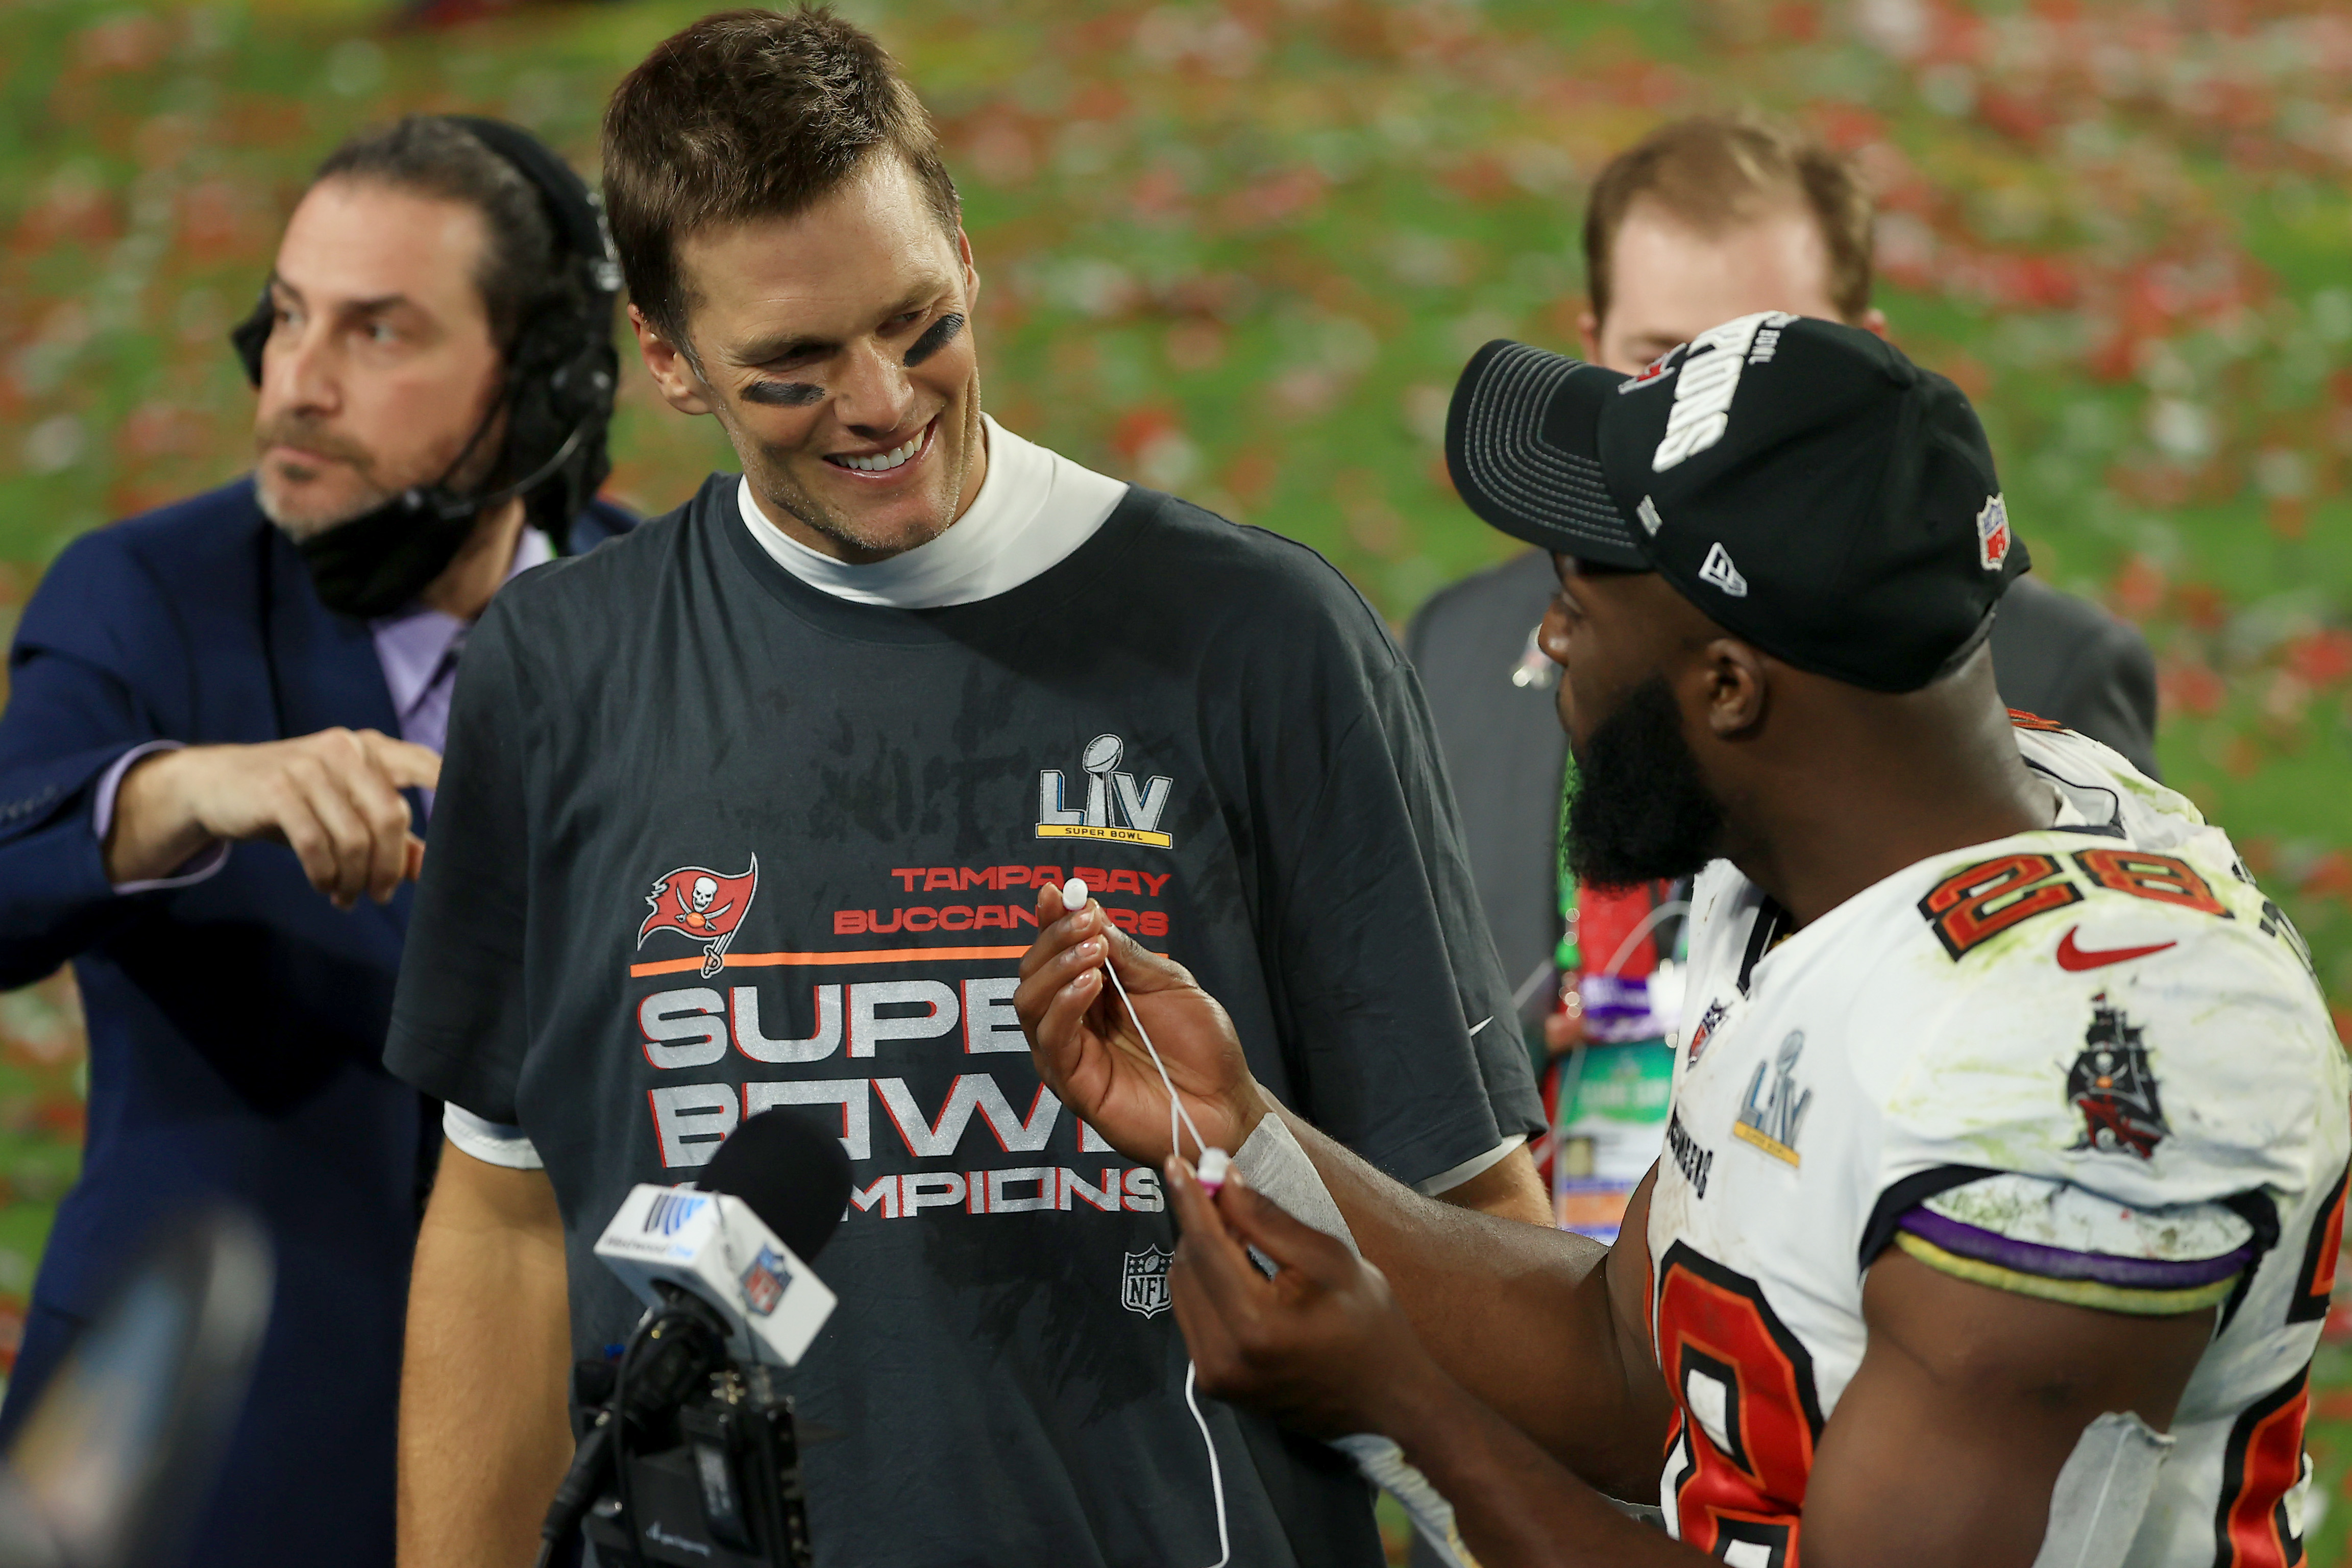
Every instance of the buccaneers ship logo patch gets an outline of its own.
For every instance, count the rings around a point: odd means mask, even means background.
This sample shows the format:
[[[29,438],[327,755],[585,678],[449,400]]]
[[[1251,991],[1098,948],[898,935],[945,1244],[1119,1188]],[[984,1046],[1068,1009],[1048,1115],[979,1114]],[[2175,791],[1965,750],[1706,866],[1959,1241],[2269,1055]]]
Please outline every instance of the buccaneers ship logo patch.
[[[2094,998],[2094,1018],[2085,1037],[2085,1046],[2068,1072],[2068,1099],[2085,1119],[2082,1136],[2073,1149],[2131,1154],[2147,1161],[2169,1130],[2160,1106],[2157,1081],[2149,1067],[2141,1027],[2130,1024],[2121,1010],[2109,1005],[2104,991]]]
[[[636,943],[641,950],[648,936],[662,931],[674,931],[704,944],[704,960],[700,973],[705,979],[719,974],[724,966],[724,953],[740,926],[756,890],[758,870],[755,854],[747,871],[730,876],[692,865],[667,872],[656,880],[645,899],[653,910],[642,923]]]
[[[1168,1273],[1173,1253],[1152,1245],[1142,1251],[1124,1253],[1120,1300],[1126,1309],[1150,1319],[1172,1306]]]

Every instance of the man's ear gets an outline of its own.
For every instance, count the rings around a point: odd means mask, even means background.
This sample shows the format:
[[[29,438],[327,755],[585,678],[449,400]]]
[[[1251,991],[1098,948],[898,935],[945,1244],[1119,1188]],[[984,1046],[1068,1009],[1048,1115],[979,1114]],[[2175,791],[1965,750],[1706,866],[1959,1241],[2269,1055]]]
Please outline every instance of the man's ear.
[[[960,225],[957,234],[957,240],[961,264],[965,272],[966,307],[967,314],[975,306],[981,287],[981,278],[977,271],[968,235]],[[971,331],[971,323],[967,321],[966,331]]]
[[[637,341],[641,357],[663,398],[676,410],[694,416],[714,412],[709,394],[686,354],[657,331],[634,303],[628,307],[629,320]]]
[[[1600,320],[1589,305],[1578,317],[1578,330],[1584,357],[1589,363],[1601,363],[1600,342],[1601,326]]]
[[[1708,641],[1702,653],[1704,712],[1710,730],[1717,738],[1735,739],[1750,731],[1762,722],[1768,704],[1769,679],[1765,659],[1753,647],[1738,639],[1723,636]]]

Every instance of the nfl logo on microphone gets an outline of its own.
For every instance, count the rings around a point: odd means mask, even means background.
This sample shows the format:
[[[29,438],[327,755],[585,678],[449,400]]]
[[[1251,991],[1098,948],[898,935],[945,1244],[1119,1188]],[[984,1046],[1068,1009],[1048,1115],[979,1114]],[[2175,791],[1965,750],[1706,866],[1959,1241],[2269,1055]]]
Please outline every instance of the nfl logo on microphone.
[[[1149,1318],[1169,1309],[1172,1304],[1167,1274],[1172,1259],[1172,1253],[1154,1246],[1142,1251],[1125,1253],[1121,1293],[1122,1305],[1128,1310]]]
[[[740,1280],[747,1308],[762,1317],[772,1313],[791,1283],[792,1273],[784,1259],[772,1249],[762,1246],[750,1268],[740,1277]]]

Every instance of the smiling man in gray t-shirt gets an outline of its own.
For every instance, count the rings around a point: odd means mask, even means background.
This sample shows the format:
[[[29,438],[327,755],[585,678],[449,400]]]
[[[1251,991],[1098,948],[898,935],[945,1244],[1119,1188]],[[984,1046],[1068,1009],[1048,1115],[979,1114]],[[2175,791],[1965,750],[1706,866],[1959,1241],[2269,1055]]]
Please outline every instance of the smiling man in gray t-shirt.
[[[404,1551],[435,1563],[522,1561],[565,1458],[562,1366],[625,1335],[636,1310],[589,1248],[632,1183],[688,1181],[742,1118],[782,1104],[826,1119],[852,1155],[856,1194],[822,1270],[843,1303],[792,1381],[803,1416],[843,1436],[806,1452],[812,1531],[823,1565],[1213,1561],[1218,1524],[1164,1283],[1173,1236],[1154,1171],[1123,1161],[1042,1088],[1009,1002],[1041,885],[1082,876],[1138,940],[1182,959],[1226,1002],[1263,1081],[1393,1176],[1464,1205],[1541,1218],[1523,1140],[1541,1124],[1415,679],[1368,605],[1313,552],[1076,466],[984,418],[970,316],[979,281],[927,121],[873,40],[828,16],[736,12],[688,28],[624,82],[607,119],[605,188],[646,363],[672,405],[720,419],[745,466],[614,548],[517,584],[469,643],[388,1056],[394,1071],[450,1102],[449,1146],[418,1253],[403,1404]],[[1335,1566],[1381,1561],[1365,1486],[1335,1452],[1211,1405],[1235,1563]]]

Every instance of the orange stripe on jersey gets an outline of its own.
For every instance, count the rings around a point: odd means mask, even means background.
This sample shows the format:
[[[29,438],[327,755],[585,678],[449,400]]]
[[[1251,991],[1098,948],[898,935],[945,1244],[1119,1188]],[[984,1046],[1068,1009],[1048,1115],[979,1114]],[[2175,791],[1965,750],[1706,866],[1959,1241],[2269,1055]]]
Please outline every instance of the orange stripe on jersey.
[[[2307,1242],[2294,1296],[2291,1299],[2286,1316],[2289,1322],[2324,1321],[2331,1305],[2338,1269],[2348,1183],[2352,1183],[2352,1169],[2336,1181],[2332,1195],[2318,1215]]]
[[[2007,712],[2012,726],[2019,729],[2046,732],[2064,732],[2068,726],[2021,710],[2009,709]]]
[[[962,947],[932,946],[881,950],[806,952],[726,953],[723,961],[726,967],[802,966],[834,966],[932,961],[1019,960],[1028,950],[1025,945]],[[627,971],[633,979],[699,969],[705,960],[698,956],[632,964]]]
[[[2220,1501],[2216,1515],[2217,1546],[2214,1568],[2287,1568],[2305,1560],[2304,1543],[2287,1520],[2284,1498],[2301,1480],[2304,1460],[2304,1430],[2308,1404],[2308,1363],[2294,1379],[2244,1411],[2231,1430],[2223,1458]]]

